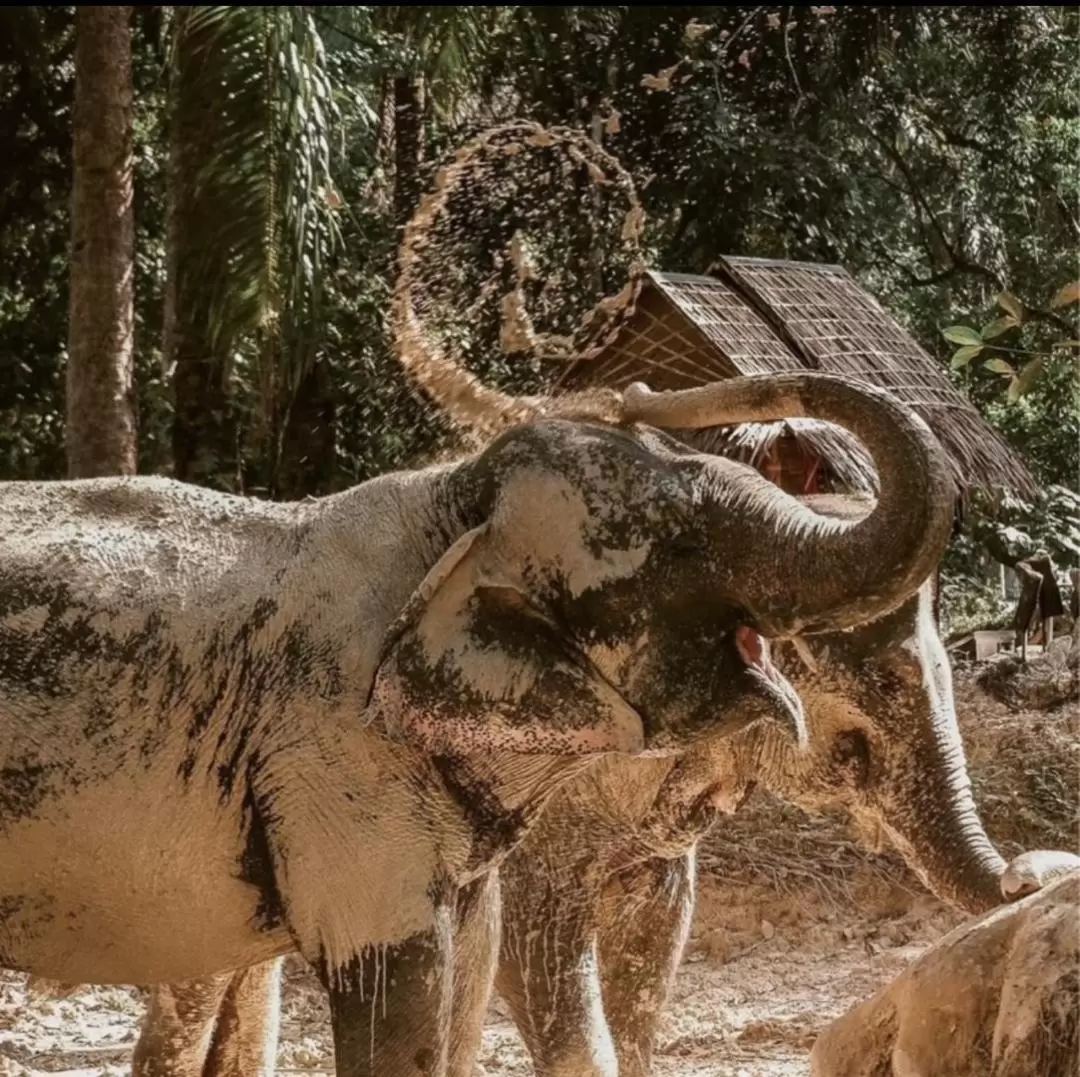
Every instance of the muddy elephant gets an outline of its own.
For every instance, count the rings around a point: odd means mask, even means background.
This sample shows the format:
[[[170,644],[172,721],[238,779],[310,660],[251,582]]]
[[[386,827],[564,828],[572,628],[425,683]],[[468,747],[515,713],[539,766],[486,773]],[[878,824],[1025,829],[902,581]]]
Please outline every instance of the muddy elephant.
[[[949,663],[934,623],[932,586],[928,581],[916,596],[885,617],[846,632],[825,634],[803,641],[804,657],[785,644],[775,657],[804,702],[810,750],[796,752],[766,727],[749,728],[728,740],[691,749],[674,759],[606,760],[558,791],[531,833],[499,869],[503,908],[501,954],[495,983],[532,1055],[538,1077],[638,1077],[649,1074],[660,1018],[670,993],[693,915],[696,843],[723,815],[736,809],[757,784],[808,810],[845,807],[869,834],[883,834],[933,893],[959,908],[978,913],[1038,888],[1072,857],[1064,853],[1026,854],[1010,871],[984,832],[971,792],[954,706]],[[817,495],[804,502],[836,518],[866,511],[856,499]],[[460,1022],[482,1022],[483,1014],[461,1012]],[[453,1077],[469,1077],[464,1066]]]
[[[765,638],[846,628],[894,609],[914,592],[939,558],[950,531],[952,488],[942,451],[924,424],[885,394],[819,374],[740,379],[678,394],[627,391],[620,425],[544,418],[512,428],[473,457],[419,471],[387,475],[330,498],[280,506],[150,478],[0,485],[0,963],[59,981],[141,983],[204,980],[297,950],[315,967],[330,994],[339,1075],[438,1073],[444,1064],[456,898],[514,848],[553,791],[605,754],[676,750],[773,718],[796,743],[804,734],[800,702],[770,661]],[[742,465],[696,452],[652,427],[707,426],[795,415],[828,418],[850,428],[875,456],[885,490],[875,512],[854,523],[815,515]]]
[[[929,889],[954,905],[977,912],[1032,891],[1076,860],[1065,854],[1025,854],[1007,868],[984,833],[972,798],[953,704],[950,669],[933,618],[931,585],[927,583],[899,609],[870,624],[805,641],[809,652],[801,659],[785,647],[776,657],[804,700],[810,750],[801,753],[777,728],[762,724],[669,758],[608,758],[557,790],[540,819],[500,867],[502,935],[495,986],[508,1005],[541,1077],[641,1077],[649,1073],[658,1026],[694,913],[695,851],[698,840],[758,784],[811,810],[840,805],[854,814],[869,831],[884,831]],[[135,1070],[142,1077],[157,1073],[233,1077],[245,1072],[269,1075],[273,1070],[232,1070],[196,1046],[214,1029],[215,1043],[248,1044],[268,1055],[274,1041],[273,991],[250,997],[240,1015],[226,1006],[216,1020],[213,1009],[182,1021],[167,1016],[199,994],[197,988],[161,987],[145,1027]],[[461,949],[456,958],[449,1075],[470,1077],[486,1008],[497,938],[466,917],[460,922]],[[180,1058],[159,1048],[163,1028],[208,1061],[204,1068],[156,1070],[142,1060]],[[868,507],[856,499],[818,496],[803,500],[816,511],[841,519],[862,516]]]
[[[812,1077],[1075,1077],[1080,1063],[1080,926],[1076,917],[1080,899],[1080,859],[1072,858],[1072,871],[1015,904],[963,924],[935,944],[887,986],[837,1019],[818,1037],[811,1055]]]

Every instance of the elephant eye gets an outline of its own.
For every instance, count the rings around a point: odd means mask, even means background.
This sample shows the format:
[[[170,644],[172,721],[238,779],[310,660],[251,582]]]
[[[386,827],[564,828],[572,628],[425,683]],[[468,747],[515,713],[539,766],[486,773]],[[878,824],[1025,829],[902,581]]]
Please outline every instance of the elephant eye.
[[[871,754],[869,741],[863,732],[857,729],[841,731],[834,739],[831,755],[834,766],[847,773],[848,779],[855,787],[862,788],[868,784],[871,770]]]
[[[683,531],[672,536],[668,544],[668,548],[675,557],[687,557],[703,553],[706,546],[702,535],[692,531]]]

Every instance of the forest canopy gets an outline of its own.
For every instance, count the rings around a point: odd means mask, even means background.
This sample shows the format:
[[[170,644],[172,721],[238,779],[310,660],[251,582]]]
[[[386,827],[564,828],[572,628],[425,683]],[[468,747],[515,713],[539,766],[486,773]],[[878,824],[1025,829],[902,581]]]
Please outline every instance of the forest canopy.
[[[130,67],[111,72],[117,95],[128,90],[133,296],[130,354],[137,469],[261,496],[294,497],[329,492],[426,456],[444,444],[447,428],[404,379],[392,352],[387,319],[400,231],[444,156],[484,127],[521,117],[589,132],[629,170],[648,216],[644,244],[651,265],[666,271],[706,273],[720,255],[739,254],[842,264],[908,328],[1021,455],[1050,494],[1050,507],[998,506],[992,528],[1000,557],[1007,531],[1037,546],[1042,528],[1078,542],[1076,365],[1080,222],[1080,75],[1076,8],[1043,6],[871,7],[755,7],[139,7],[123,10],[130,30]],[[93,33],[71,7],[0,9],[0,479],[65,476],[65,384],[72,347],[72,206],[80,111],[75,107],[79,38]],[[493,363],[486,373],[508,385],[517,377],[512,363]]]

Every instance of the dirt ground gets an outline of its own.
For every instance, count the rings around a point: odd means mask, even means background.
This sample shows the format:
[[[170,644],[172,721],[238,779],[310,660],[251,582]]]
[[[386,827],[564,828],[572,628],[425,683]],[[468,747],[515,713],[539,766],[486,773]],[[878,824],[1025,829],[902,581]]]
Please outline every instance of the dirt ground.
[[[657,1077],[809,1077],[808,1054],[814,1038],[829,1020],[883,985],[962,918],[931,898],[894,858],[861,851],[837,820],[810,820],[781,805],[766,803],[748,807],[702,844],[697,911],[691,941],[665,1021],[656,1069]],[[1070,703],[1034,710],[966,688],[957,697],[975,785],[990,832],[1008,856],[1023,847],[1075,847],[1080,726],[1076,707]],[[0,972],[0,1077],[52,1074],[74,1077],[126,1075],[144,1004],[136,989],[88,987],[61,1001],[27,998],[24,975]],[[332,1074],[332,1057],[326,1004],[314,980],[298,962],[290,962],[285,988],[279,1060],[280,1074]],[[498,999],[492,1004],[476,1077],[524,1077],[531,1073],[524,1050]],[[1071,682],[1065,697],[1076,698]]]
[[[891,978],[958,920],[932,900],[871,877],[858,883],[860,898],[876,911],[858,918],[814,900],[801,907],[768,886],[734,889],[722,886],[706,872],[702,882],[692,940],[666,1020],[656,1077],[807,1077],[809,1045],[826,1022]],[[0,980],[0,1076],[5,1077],[51,1074],[66,1077],[118,1077],[127,1073],[143,1005],[137,990],[88,986],[69,998],[55,1001],[27,1000],[24,976],[5,972]],[[279,1066],[280,1074],[331,1074],[332,1057],[326,1004],[316,983],[297,963],[290,968],[285,990]],[[493,1002],[479,1062],[485,1077],[522,1077],[531,1073],[526,1054],[498,999]]]
[[[828,1021],[893,978],[912,959],[959,920],[933,900],[868,878],[859,895],[878,911],[856,919],[848,909],[823,907],[813,898],[801,907],[768,886],[735,889],[721,885],[706,873],[702,881],[692,938],[665,1021],[655,1069],[656,1077],[808,1077],[808,1053],[816,1035]],[[492,1007],[480,1062],[487,1077],[524,1077],[532,1072],[514,1030],[497,1001]]]

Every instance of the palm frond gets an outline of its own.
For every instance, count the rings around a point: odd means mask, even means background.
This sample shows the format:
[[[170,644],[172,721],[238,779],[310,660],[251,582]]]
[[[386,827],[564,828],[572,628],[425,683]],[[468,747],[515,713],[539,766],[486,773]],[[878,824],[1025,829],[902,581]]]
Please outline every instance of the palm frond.
[[[231,356],[242,337],[257,333],[267,344],[258,351],[273,362],[258,361],[257,381],[265,395],[295,386],[303,372],[297,343],[319,312],[320,270],[336,238],[335,218],[327,201],[330,189],[330,131],[337,114],[325,65],[325,52],[310,10],[298,7],[205,7],[177,8],[172,45],[170,199],[179,234],[174,235],[175,319],[189,333],[204,334],[208,353]]]

